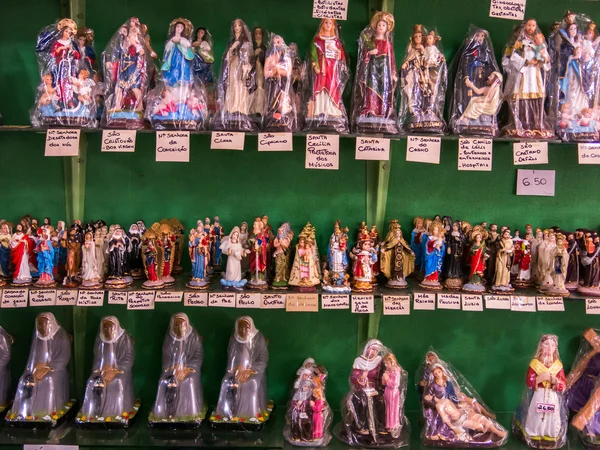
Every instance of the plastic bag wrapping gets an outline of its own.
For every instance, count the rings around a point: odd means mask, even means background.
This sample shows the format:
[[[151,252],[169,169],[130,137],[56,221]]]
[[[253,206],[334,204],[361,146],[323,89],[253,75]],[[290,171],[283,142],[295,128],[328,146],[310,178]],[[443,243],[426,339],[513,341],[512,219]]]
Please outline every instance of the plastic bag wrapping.
[[[501,133],[509,137],[524,138],[549,139],[555,136],[546,114],[545,107],[550,75],[551,61],[544,35],[539,28],[535,19],[528,19],[515,29],[509,42],[505,48],[502,60],[502,65],[505,78],[504,99],[507,103],[508,121]]]
[[[103,123],[106,127],[115,128],[137,129],[144,127],[144,102],[148,90],[153,80],[155,69],[153,59],[157,56],[152,49],[146,25],[140,23],[138,17],[132,17],[120,27],[110,40],[102,55],[103,60],[105,91],[105,113],[103,117]]]
[[[416,376],[417,388],[421,399],[423,416],[425,423],[422,433],[422,440],[425,445],[430,446],[461,448],[492,448],[504,445],[508,439],[508,431],[497,422],[494,414],[489,408],[462,374],[450,364],[442,359],[434,349],[430,348],[423,361]]]
[[[217,87],[218,105],[213,125],[214,130],[241,131],[256,131],[260,128],[257,123],[250,118],[253,95],[257,88],[255,59],[251,34],[245,23],[240,19],[235,19],[231,26],[231,36],[224,53],[222,59]]]
[[[177,428],[185,427],[194,428],[200,425],[206,414],[206,406],[204,402],[201,378],[201,369],[203,361],[203,350],[202,339],[198,332],[190,322],[188,316],[184,313],[176,313],[171,317],[168,329],[163,342],[162,353],[162,370],[159,381],[155,402],[149,416],[150,426],[162,426]]]
[[[548,94],[550,107],[549,119],[552,124],[556,124],[556,133],[562,139],[568,141],[595,141],[599,139],[600,117],[597,95],[598,74],[600,66],[600,54],[595,54],[600,41],[596,26],[587,16],[567,11],[561,22],[550,34],[547,45],[552,67]]]
[[[349,381],[351,389],[342,401],[341,410],[342,422],[335,427],[336,436],[348,445],[375,448],[397,448],[408,445],[410,434],[410,425],[404,411],[404,402],[406,397],[407,381],[408,374],[398,363],[393,353],[377,339],[372,339],[365,344],[360,355],[355,359]]]
[[[526,377],[526,387],[522,396],[520,405],[515,413],[512,425],[513,433],[531,447],[555,449],[565,446],[568,421],[568,410],[564,395],[566,384],[566,379],[558,349],[558,336],[546,334],[541,336],[537,349],[529,365]]]
[[[99,80],[95,66],[96,59],[93,44],[94,32],[88,28],[83,28],[78,31],[76,23],[72,19],[66,18],[44,28],[37,36],[36,50],[41,81],[36,93],[35,104],[30,114],[33,127],[54,126],[97,127],[97,116],[96,87]]]
[[[357,67],[354,82],[351,114],[353,131],[358,133],[393,134],[398,134],[396,108],[397,101],[396,90],[398,79],[393,42],[394,16],[386,12],[376,12],[370,23],[361,33],[358,42],[359,46],[358,50]]]
[[[349,60],[341,36],[339,24],[333,19],[322,19],[318,30],[312,42],[306,61],[306,71],[307,75],[305,92],[304,111],[305,121],[304,130],[309,131],[334,131],[340,133],[347,133],[349,128],[348,123],[348,118],[342,98],[345,86],[350,77]]]
[[[289,45],[290,56],[292,60],[292,90],[294,98],[294,102],[296,109],[298,125],[297,123],[298,130],[304,128],[304,118],[302,114],[302,98],[304,86],[306,78],[306,67],[300,56],[298,47],[296,43],[292,42]]]
[[[254,55],[256,89],[252,94],[250,109],[250,115],[260,128],[266,113],[266,97],[265,72],[265,63],[267,50],[270,44],[269,41],[270,35],[268,31],[261,27],[255,27],[252,31],[252,39]]]
[[[446,126],[443,116],[444,105],[447,83],[447,66],[440,42],[441,38],[435,29],[429,30],[420,24],[413,25],[413,30],[400,71],[401,85],[401,100],[399,114],[399,125],[405,133],[410,134],[420,133],[443,134]]]
[[[502,92],[503,78],[495,58],[492,42],[488,31],[471,25],[467,36],[462,46],[456,55],[451,65],[454,81],[451,104],[450,117],[450,128],[454,134],[494,137],[498,134],[498,126],[497,115],[500,109],[503,96]]]
[[[192,23],[184,18],[177,18],[170,22],[168,37],[156,86],[149,92],[146,101],[145,117],[153,129],[168,129],[199,130],[205,128],[208,116],[206,92],[202,82],[195,76],[194,63],[196,56],[192,47],[192,36],[194,29]]]
[[[0,329],[0,411],[3,411],[9,404],[12,399],[9,395],[9,391],[11,383],[10,362],[12,351],[12,346],[13,340],[12,336],[5,331],[1,326]]]
[[[206,91],[207,105],[210,118],[212,118],[216,112],[216,89],[214,69],[215,58],[213,48],[214,43],[211,33],[204,27],[198,27],[193,35],[192,50],[194,54],[194,63],[193,70],[198,80],[203,84]]]
[[[296,446],[315,447],[325,446],[331,441],[331,435],[329,431],[333,416],[332,411],[326,399],[325,392],[325,385],[328,373],[324,367],[316,364],[313,358],[307,358],[297,372],[297,376],[289,403],[287,407],[286,422],[283,433],[287,441]]]

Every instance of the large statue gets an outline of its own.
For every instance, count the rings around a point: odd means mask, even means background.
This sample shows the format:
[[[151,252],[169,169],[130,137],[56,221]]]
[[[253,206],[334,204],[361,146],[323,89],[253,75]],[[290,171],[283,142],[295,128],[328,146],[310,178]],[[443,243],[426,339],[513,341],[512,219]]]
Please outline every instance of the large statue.
[[[0,416],[6,411],[12,400],[12,393],[9,393],[11,382],[11,374],[9,365],[12,353],[12,345],[14,341],[13,337],[9,334],[0,326]]]

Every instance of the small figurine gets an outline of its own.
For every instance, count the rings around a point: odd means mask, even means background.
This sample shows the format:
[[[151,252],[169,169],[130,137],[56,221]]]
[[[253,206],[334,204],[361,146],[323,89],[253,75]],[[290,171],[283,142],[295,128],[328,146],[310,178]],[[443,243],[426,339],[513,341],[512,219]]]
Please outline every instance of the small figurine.
[[[277,234],[273,242],[273,246],[275,249],[272,256],[275,268],[275,276],[271,285],[273,289],[287,289],[290,272],[290,264],[291,250],[290,246],[293,239],[294,234],[288,221],[279,227]]]
[[[12,276],[12,280],[11,284],[15,286],[26,286],[32,284],[32,278],[29,265],[30,254],[33,254],[34,241],[23,232],[24,226],[20,223],[16,225],[15,232],[10,239],[11,259],[13,269]]]
[[[11,236],[11,228],[7,222],[1,222],[0,227],[0,283],[6,283],[5,280],[12,279],[11,274],[11,261],[12,257]]]
[[[264,38],[268,38],[268,33],[262,27],[255,27],[252,31],[252,38],[254,57],[255,71],[256,89],[252,92],[251,97],[250,115],[258,123],[260,123],[265,114],[265,75],[264,71],[267,46],[264,41]]]
[[[56,282],[54,278],[54,253],[55,251],[50,237],[53,230],[51,226],[38,229],[39,238],[35,250],[37,257],[38,279],[33,285],[37,287],[47,288],[56,286]]]
[[[208,110],[211,116],[215,114],[216,110],[216,102],[215,79],[213,68],[215,60],[213,49],[213,41],[211,33],[205,27],[199,27],[196,30],[192,44],[192,50],[195,56],[194,63],[194,72],[196,77],[204,86],[206,90]]]
[[[518,243],[519,249],[520,259],[517,265],[516,275],[513,284],[519,288],[526,288],[531,286],[531,270],[532,266],[531,261],[531,245],[530,240],[533,240],[533,236],[529,236]],[[513,263],[513,269],[515,266]]]
[[[192,265],[192,269],[191,278],[186,285],[193,289],[209,289],[209,276],[207,270],[208,261],[210,260],[209,243],[209,239],[204,232],[202,227],[198,227],[197,229],[192,229],[189,234],[188,251]]]
[[[574,233],[567,233],[567,255],[568,259],[567,268],[567,273],[565,283],[565,288],[570,291],[576,291],[579,286],[580,270],[580,248]]]
[[[378,254],[379,250],[369,232],[367,227],[360,229],[356,245],[352,250],[349,256],[353,260],[352,269],[352,290],[356,292],[372,292],[377,284],[373,271],[373,266],[378,260]]]
[[[159,289],[164,288],[165,284],[161,276],[165,262],[163,258],[163,253],[159,251],[157,242],[160,238],[154,229],[147,229],[142,236],[142,244],[141,249],[143,257],[143,265],[147,280],[142,283],[142,287],[146,289]]]
[[[120,227],[114,229],[113,235],[109,238],[107,251],[108,257],[108,276],[104,284],[108,288],[115,288],[120,289],[128,286],[134,281],[127,278],[127,270],[128,249],[130,244],[129,239],[122,228]]]
[[[163,282],[165,286],[172,286],[176,280],[172,277],[172,273],[174,262],[174,245],[176,238],[172,228],[167,223],[161,222],[163,223],[154,223],[151,228],[157,234],[156,246],[160,263],[159,279]]]
[[[12,352],[12,347],[14,340],[12,336],[4,330],[4,328],[0,327],[0,415],[4,415],[7,411],[12,402],[12,393],[10,393],[11,380],[10,363]]]
[[[510,234],[510,229],[507,228],[502,231],[501,237],[499,240],[499,247],[496,254],[495,269],[496,270],[493,284],[490,289],[491,293],[503,294],[515,291],[510,282],[510,273],[512,257],[514,250],[514,246],[512,238]]]
[[[565,246],[565,237],[561,232],[556,235],[556,243],[553,248],[550,260],[553,269],[551,272],[552,284],[547,289],[543,291],[546,295],[568,297],[569,293],[565,286],[566,274],[567,276],[568,259],[569,259],[567,250]]]
[[[131,276],[135,279],[142,279],[144,272],[143,268],[142,251],[142,231],[137,223],[133,223],[129,229],[129,236],[131,245],[130,258],[130,272]]]
[[[314,292],[320,283],[319,257],[315,242],[315,228],[308,222],[299,234],[299,238],[288,284],[296,287],[299,292]]]
[[[185,228],[177,218],[171,218],[170,220],[166,221],[172,229],[174,238],[175,238],[174,244],[174,248],[173,257],[174,258],[172,272],[174,274],[180,274],[184,271],[181,265],[183,254],[184,247],[186,247],[185,242]]]
[[[414,270],[415,254],[407,242],[403,238],[400,224],[395,219],[390,221],[389,231],[384,242],[380,245],[380,264],[382,272],[388,279],[386,287],[400,289],[407,287],[406,277],[410,275]]]
[[[296,388],[297,382],[303,378],[301,374],[308,372],[310,373],[310,377],[316,384],[321,385],[324,389],[328,376],[328,371],[321,365],[315,362],[314,358],[309,357],[303,361],[301,367],[297,370],[296,374],[298,377],[294,386]]]
[[[539,285],[539,291],[543,293],[550,289],[553,285],[554,281],[553,280],[555,268],[553,265],[554,259],[554,255],[557,249],[556,236],[555,231],[551,229],[544,235],[548,235],[545,241],[541,246],[538,247],[538,263]]]
[[[514,416],[512,426],[514,434],[532,448],[559,449],[565,445],[568,422],[568,410],[564,397],[566,382],[565,374],[558,350],[558,336],[546,334],[541,337],[535,354],[529,365],[526,380],[527,387],[521,403]]]
[[[214,272],[222,272],[222,262],[221,260],[222,256],[221,243],[224,233],[222,226],[220,224],[218,216],[215,216],[213,224],[211,227],[210,236],[210,243],[211,259]]]
[[[443,273],[445,279],[444,286],[450,290],[459,290],[462,288],[464,271],[463,263],[464,259],[463,255],[465,248],[465,239],[462,232],[462,225],[460,221],[454,221],[446,236],[446,252]]]
[[[418,215],[413,221],[414,228],[411,233],[411,237],[410,244],[412,250],[415,255],[415,266],[414,271],[419,272],[423,269],[424,265],[423,258],[423,245],[422,247],[423,236],[427,233],[427,229],[424,226],[424,219]],[[406,274],[407,276],[411,274]]]
[[[265,372],[268,360],[267,341],[260,331],[256,329],[252,318],[248,316],[242,316],[236,320],[234,332],[229,341],[227,371],[222,381],[216,410],[211,414],[210,421],[213,427],[224,426],[249,431],[262,429],[264,423],[269,420],[274,406],[273,402],[268,400]]]
[[[327,256],[327,268],[323,273],[323,291],[333,293],[350,293],[351,289],[347,272],[349,263],[348,256],[348,241],[347,228],[342,229],[339,220],[334,223],[334,231],[329,241]]]
[[[93,238],[93,232],[89,231],[85,233],[85,237],[82,246],[82,263],[81,274],[82,282],[81,287],[87,289],[100,289],[102,286],[102,278],[98,270],[96,254],[96,245]]]
[[[436,220],[430,222],[428,229],[428,235],[423,239],[424,271],[424,279],[418,286],[430,290],[439,290],[443,288],[439,281],[443,263],[446,245],[444,239],[444,229],[440,221]]]
[[[236,226],[232,230],[228,237],[224,239],[220,247],[223,254],[227,256],[227,260],[226,269],[221,280],[221,284],[227,289],[241,290],[246,285],[247,280],[242,278],[242,261],[251,251],[242,245],[240,228]]]
[[[82,406],[77,415],[75,422],[80,428],[128,428],[137,414],[139,407],[139,402],[135,402],[132,373],[135,355],[133,338],[121,327],[118,319],[114,316],[106,316],[101,319],[98,333],[94,345],[94,355],[91,374],[87,382]]]
[[[600,239],[597,235],[594,237],[590,236],[586,237],[585,246],[585,252],[582,256],[581,263],[584,273],[582,285],[577,288],[577,292],[585,296],[600,297]]]
[[[155,402],[149,417],[149,424],[151,428],[183,429],[197,429],[206,416],[207,406],[204,401],[201,377],[201,371],[203,360],[203,350],[202,339],[195,327],[191,324],[187,315],[183,313],[177,313],[171,316],[169,327],[164,339],[162,351],[162,372],[159,382]]]
[[[250,251],[250,279],[248,286],[253,289],[264,289],[268,288],[267,277],[268,259],[268,235],[263,222],[260,217],[256,217],[253,226],[252,234],[248,238],[247,244]]]

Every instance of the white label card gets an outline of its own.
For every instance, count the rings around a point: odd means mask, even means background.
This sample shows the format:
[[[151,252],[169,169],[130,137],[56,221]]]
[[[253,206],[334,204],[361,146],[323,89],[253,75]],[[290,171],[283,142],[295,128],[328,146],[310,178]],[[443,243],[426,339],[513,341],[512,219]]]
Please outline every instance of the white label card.
[[[518,142],[513,144],[513,161],[514,165],[525,165],[548,164],[548,142]]]
[[[46,133],[45,156],[79,156],[80,129],[48,129]]]
[[[245,138],[245,133],[241,132],[213,131],[211,135],[211,149],[222,150],[244,150]]]
[[[345,294],[321,294],[321,310],[334,309],[350,309],[350,300],[349,295]]]
[[[156,131],[156,162],[190,162],[190,136],[189,131]]]
[[[526,6],[526,0],[491,0],[489,16],[494,18],[498,18],[514,20],[523,20]]]
[[[417,292],[413,292],[413,310],[436,310],[436,295],[433,293]]]
[[[463,311],[483,311],[483,300],[482,295],[470,294],[462,294],[462,307]]]
[[[285,309],[286,301],[286,294],[260,294],[260,307],[263,309]]]
[[[585,299],[586,305],[586,314],[591,314],[596,315],[600,314],[600,298],[587,298]]]
[[[351,302],[352,300],[352,313],[357,313],[361,314],[368,313],[374,313],[374,295],[352,295]]]
[[[145,290],[143,291],[134,291],[128,293],[127,310],[153,310],[155,307],[155,296],[156,292],[153,290]]]
[[[458,170],[473,171],[492,171],[492,147],[493,143],[492,139],[476,138],[459,138],[458,163]]]
[[[313,134],[308,134],[306,137],[306,152],[305,169],[314,169],[337,170],[339,169],[339,135]]]
[[[4,289],[2,292],[2,301],[0,306],[3,308],[14,308],[27,307],[28,301],[28,288],[19,288],[17,289]]]
[[[77,290],[70,290],[60,289],[56,291],[56,306],[74,306],[77,304],[78,292]]]
[[[506,295],[485,295],[485,309],[496,309],[511,310],[511,300],[510,296]]]
[[[261,307],[261,293],[249,293],[243,292],[245,293],[237,293],[236,298],[237,308],[246,308],[251,309],[249,308],[255,309]]]
[[[600,144],[587,144],[580,143],[578,146],[578,164],[600,164]]]
[[[406,161],[436,164],[440,164],[441,141],[441,137],[413,136],[407,136],[407,144]]]
[[[208,293],[204,292],[184,292],[184,306],[195,306],[202,307],[207,306],[208,302]]]
[[[410,315],[410,295],[397,296],[389,295],[385,295],[382,297],[383,301],[383,315]]]
[[[293,133],[259,133],[258,138],[258,151],[293,151]]]
[[[437,309],[446,309],[461,310],[461,298],[460,294],[437,294]]]
[[[366,137],[356,137],[355,158],[357,160],[379,160],[388,161],[390,153],[390,139]]]
[[[562,297],[543,297],[539,296],[541,297],[537,297],[537,311],[560,311],[564,312],[565,308],[564,307],[564,301]]]
[[[135,152],[136,134],[136,130],[103,130],[101,152]]]
[[[517,174],[517,195],[526,196],[555,196],[555,170],[530,170],[518,169]]]
[[[183,297],[183,291],[156,291],[155,302],[181,302]]]
[[[92,307],[103,306],[104,296],[105,290],[80,290],[78,295],[77,306],[88,306]]]
[[[29,306],[55,306],[56,302],[56,290],[38,289],[31,289],[29,292]]]
[[[127,304],[128,296],[128,292],[122,291],[108,291],[108,304],[120,304],[125,305]]]
[[[524,296],[510,296],[511,302],[511,311],[528,312],[536,312],[536,297]]]
[[[209,293],[208,306],[220,307],[224,307],[235,308],[236,306],[236,293],[220,292]]]
[[[320,19],[325,18],[329,18],[337,20],[347,20],[348,0],[313,0],[313,10],[312,17]]]

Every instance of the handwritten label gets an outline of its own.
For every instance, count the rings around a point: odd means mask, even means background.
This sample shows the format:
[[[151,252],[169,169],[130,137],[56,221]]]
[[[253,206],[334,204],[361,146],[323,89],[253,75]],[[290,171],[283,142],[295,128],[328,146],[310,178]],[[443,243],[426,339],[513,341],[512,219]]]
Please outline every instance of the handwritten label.
[[[293,133],[258,133],[258,151],[293,151]]]
[[[560,311],[564,312],[564,302],[562,297],[543,297],[539,296],[541,297],[537,297],[537,311]]]
[[[526,0],[491,0],[489,16],[491,17],[498,18],[516,20],[523,20],[526,6]]]
[[[245,133],[241,132],[213,131],[211,135],[211,149],[222,150],[244,150],[245,138]]]
[[[600,298],[587,298],[585,299],[586,305],[586,314],[591,314],[596,315],[600,314]],[[4,299],[3,302],[2,306],[4,307]]]
[[[56,302],[56,290],[34,289],[29,290],[29,306],[55,306]]]
[[[261,309],[286,309],[286,294],[261,294]]]
[[[103,130],[101,152],[135,152],[136,134],[136,130]]]
[[[368,313],[374,313],[374,295],[352,295],[351,302],[352,302],[351,307],[352,313],[357,313],[361,314]]]
[[[67,290],[61,289],[56,291],[56,306],[74,306],[77,304],[78,290]]]
[[[324,18],[329,18],[339,20],[347,20],[348,0],[313,0],[313,10],[312,17],[321,19]]]
[[[407,141],[406,161],[436,164],[440,164],[441,138],[439,137],[413,136],[408,136]]]
[[[485,305],[486,309],[492,309],[511,310],[511,301],[510,296],[506,295],[484,295],[485,301]]]
[[[410,315],[410,295],[399,296],[385,295],[382,297],[383,301],[383,315]]]
[[[548,142],[519,142],[513,144],[513,161],[514,165],[525,165],[548,164]]]
[[[511,302],[511,311],[530,312],[536,312],[536,297],[520,296],[510,296]]]
[[[483,300],[481,295],[469,294],[462,294],[462,307],[463,311],[483,311]]]
[[[341,294],[321,294],[321,310],[346,309],[350,309],[350,300],[349,295]]]
[[[77,306],[88,306],[90,307],[103,306],[104,296],[104,290],[94,291],[96,290],[80,290],[78,295]]]
[[[183,291],[156,291],[155,302],[181,302],[183,297]]]
[[[458,165],[458,170],[473,171],[492,171],[492,139],[474,138],[459,138]]]
[[[80,129],[48,129],[46,133],[45,156],[78,156],[79,154]]]
[[[4,289],[2,292],[2,301],[0,306],[3,308],[14,308],[27,307],[28,301],[28,289],[24,288],[18,289]]]
[[[417,292],[413,292],[413,310],[435,310],[436,304],[436,298],[435,294],[431,293]]]
[[[213,293],[209,293],[208,305],[216,307],[223,307],[236,308],[236,293],[218,292]]]
[[[250,308],[255,309],[261,307],[261,293],[238,293],[236,296],[237,308]]]
[[[306,137],[306,153],[305,168],[312,169],[339,170],[339,135],[313,134],[308,134]]]
[[[108,291],[108,304],[119,304],[126,305],[128,302],[128,294],[127,292],[117,291]]]
[[[437,294],[437,301],[438,299],[437,305],[438,309],[446,309],[461,310],[461,299],[460,294]]]
[[[190,158],[190,136],[189,131],[158,131],[156,134],[156,162],[189,162]]]
[[[318,312],[318,294],[287,294],[286,305],[286,312]]]
[[[600,144],[587,144],[580,143],[578,146],[578,164],[600,164]]]
[[[134,291],[128,293],[127,306],[127,310],[153,310],[155,307],[155,291],[151,290],[145,290],[143,291]]]
[[[204,307],[208,305],[208,293],[204,292],[184,292],[184,306],[193,306]]]
[[[526,196],[555,196],[555,170],[529,170],[519,169],[517,172],[517,195]]]
[[[554,404],[550,403],[545,403],[537,402],[536,405],[536,412],[538,413],[549,414],[553,414],[555,411],[556,406]]]
[[[356,137],[355,158],[357,160],[379,160],[388,161],[390,153],[390,139],[365,137]]]

